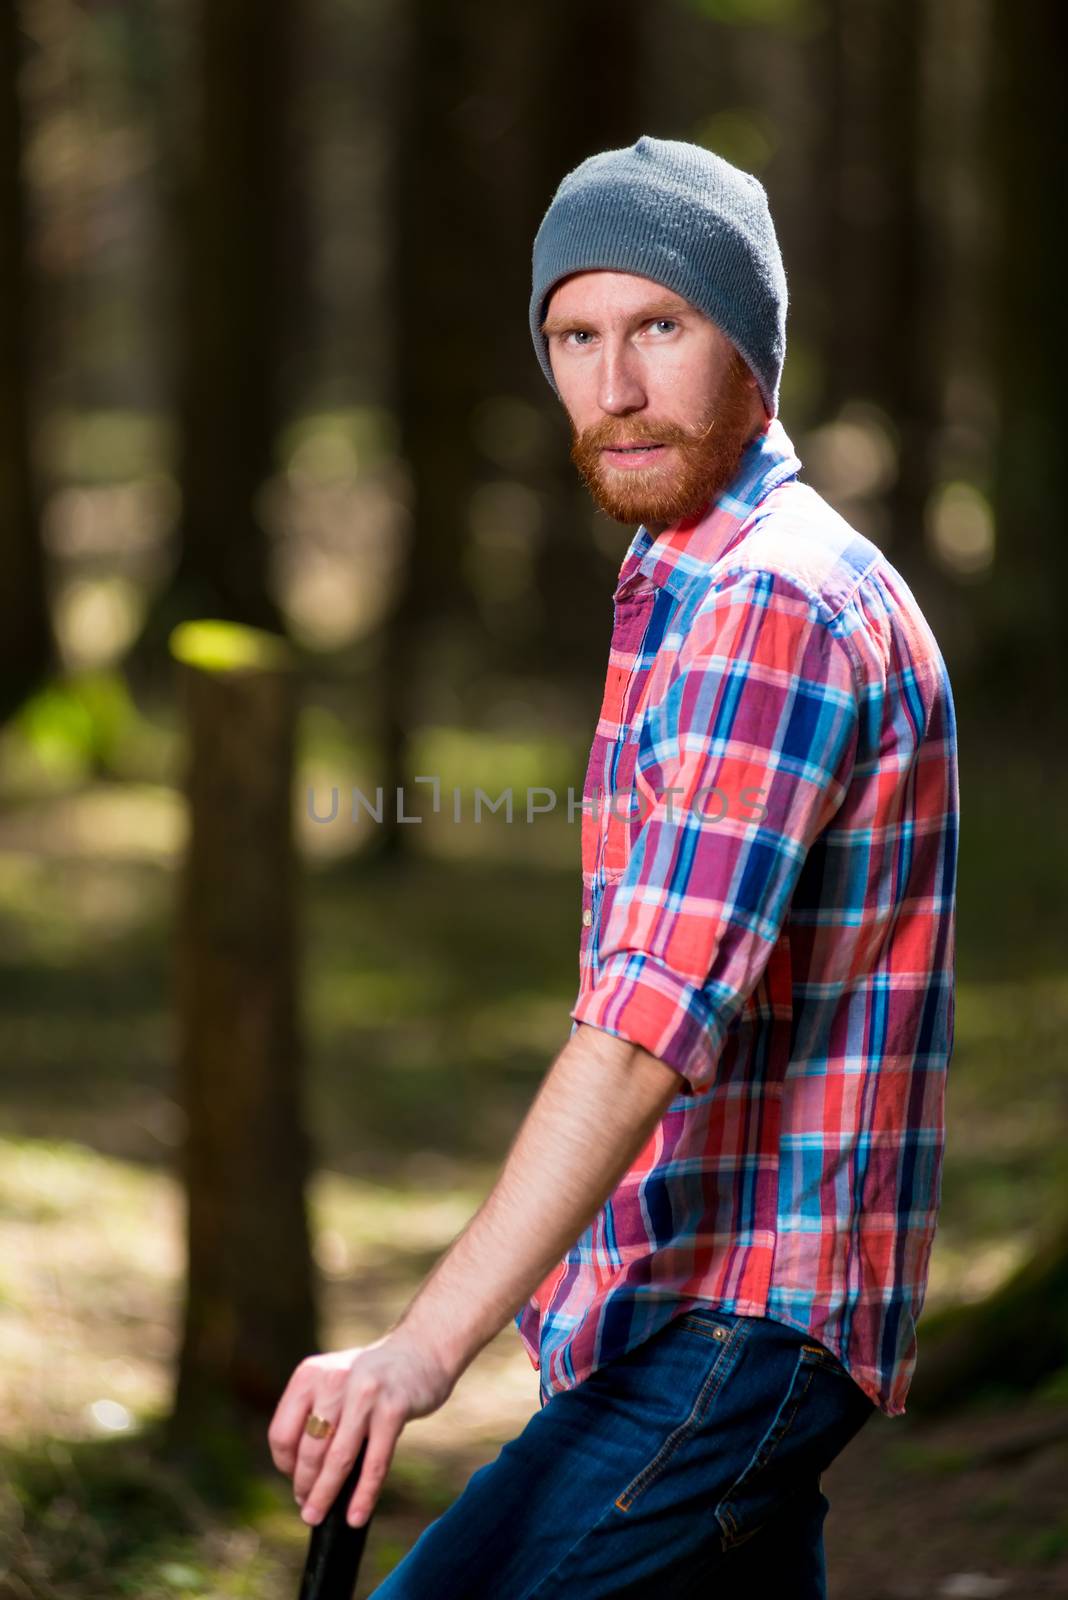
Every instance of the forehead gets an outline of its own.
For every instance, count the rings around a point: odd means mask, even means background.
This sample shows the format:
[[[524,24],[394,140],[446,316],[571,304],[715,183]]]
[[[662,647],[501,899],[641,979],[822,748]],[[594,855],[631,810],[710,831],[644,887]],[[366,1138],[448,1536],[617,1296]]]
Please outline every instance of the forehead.
[[[627,318],[655,307],[657,314],[666,315],[670,311],[696,310],[685,299],[656,281],[645,277],[606,269],[595,269],[574,274],[555,286],[546,304],[546,317],[569,316]]]

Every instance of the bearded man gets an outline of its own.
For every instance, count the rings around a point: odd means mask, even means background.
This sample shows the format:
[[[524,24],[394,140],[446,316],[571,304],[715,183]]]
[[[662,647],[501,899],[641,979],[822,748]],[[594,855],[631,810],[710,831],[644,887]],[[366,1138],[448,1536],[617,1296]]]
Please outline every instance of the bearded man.
[[[539,1377],[540,1407],[373,1593],[381,1600],[748,1595],[814,1600],[826,1594],[821,1474],[875,1412],[903,1412],[939,1201],[945,1076],[953,1044],[957,787],[954,703],[940,650],[906,582],[880,551],[799,478],[800,461],[777,413],[788,292],[766,194],[757,179],[696,145],[650,138],[590,157],[562,180],[535,238],[530,322],[536,353],[571,422],[573,458],[595,500],[612,518],[639,524],[619,570],[605,688],[584,783],[579,983],[570,1036],[549,1069],[489,1196],[387,1335],[365,1349],[312,1358],[297,1369],[271,1426],[272,1448],[312,1523],[320,1518],[365,1440],[368,1452],[350,1516],[367,1520],[404,1422],[440,1406],[474,1355],[513,1317]]]

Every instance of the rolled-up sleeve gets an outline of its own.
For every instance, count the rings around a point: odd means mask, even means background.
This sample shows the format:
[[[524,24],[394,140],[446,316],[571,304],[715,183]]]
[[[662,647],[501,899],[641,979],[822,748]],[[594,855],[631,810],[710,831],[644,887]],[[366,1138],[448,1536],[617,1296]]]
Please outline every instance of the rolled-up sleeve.
[[[659,704],[649,708],[642,723],[635,772],[642,821],[599,934],[597,975],[569,1015],[639,1045],[677,1070],[695,1090],[713,1081],[726,1033],[764,972],[782,928],[806,854],[839,807],[850,781],[857,745],[859,702],[853,653],[826,605],[791,578],[769,571],[742,570],[728,576],[701,603],[679,652],[675,673]]]

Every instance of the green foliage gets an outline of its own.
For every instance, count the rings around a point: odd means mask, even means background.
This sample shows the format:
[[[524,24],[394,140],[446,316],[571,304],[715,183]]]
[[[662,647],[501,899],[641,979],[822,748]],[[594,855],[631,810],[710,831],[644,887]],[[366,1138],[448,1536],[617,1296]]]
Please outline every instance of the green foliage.
[[[294,1585],[264,1533],[289,1500],[288,1487],[252,1472],[244,1446],[232,1439],[227,1452],[214,1440],[218,1460],[228,1453],[235,1470],[230,1477],[190,1472],[166,1460],[154,1430],[138,1438],[84,1441],[45,1440],[23,1449],[6,1449],[0,1457],[0,1544],[20,1594],[42,1600],[110,1600],[116,1595],[162,1600],[194,1594],[203,1600],[214,1596],[266,1600],[291,1593]],[[305,1534],[298,1522],[289,1541],[299,1555]]]
[[[1061,1369],[1050,1376],[1041,1387],[1038,1398],[1044,1403],[1052,1406],[1068,1404],[1068,1362]]]
[[[160,1581],[159,1566],[185,1555],[203,1520],[180,1481],[159,1468],[142,1448],[131,1448],[126,1441],[80,1444],[47,1441],[25,1452],[5,1451],[2,1475],[8,1490],[0,1505],[1,1531],[16,1577],[39,1600],[55,1600],[69,1592],[83,1596],[104,1595],[106,1583],[114,1581],[118,1592],[170,1594],[173,1588]],[[134,1584],[153,1584],[152,1589],[135,1589]]]
[[[380,1496],[379,1506],[387,1511],[392,1506],[419,1505],[427,1516],[437,1515],[447,1509],[455,1497],[455,1485],[451,1477],[434,1460],[406,1455],[399,1455],[394,1458],[389,1476]]]
[[[45,426],[43,444],[54,473],[62,482],[91,485],[129,482],[157,472],[169,464],[174,448],[174,423],[164,415],[129,409],[58,410],[50,415]]]
[[[1003,1548],[1007,1559],[1029,1566],[1041,1566],[1055,1562],[1068,1553],[1068,1516],[1060,1519],[1055,1525],[1045,1528],[1014,1531],[1003,1538]]]
[[[490,798],[482,802],[484,809],[506,789],[512,788],[515,816],[525,816],[527,787],[551,786],[557,791],[557,810],[566,811],[566,790],[569,778],[573,787],[578,787],[572,751],[563,740],[550,738],[489,736],[481,730],[450,726],[423,729],[416,738],[414,754],[417,771],[440,775],[442,786],[442,803],[447,809],[452,806],[451,786],[460,787],[464,816],[474,816],[474,788],[481,788]]]
[[[291,668],[295,660],[294,652],[282,637],[264,630],[222,619],[198,619],[183,622],[172,630],[169,641],[170,651],[176,660],[207,673],[223,673],[251,670],[267,671]]]
[[[956,1476],[966,1471],[974,1464],[975,1452],[964,1446],[939,1446],[923,1441],[908,1439],[888,1449],[888,1457],[902,1472],[934,1477]]]
[[[778,143],[778,130],[768,115],[757,109],[740,107],[719,110],[704,118],[693,131],[692,140],[747,171],[758,172],[766,166],[774,154]]]
[[[114,770],[123,743],[135,729],[139,717],[122,678],[115,672],[93,671],[58,679],[46,685],[22,705],[14,721],[15,733],[23,738],[41,764],[47,769],[74,777],[90,771]]]
[[[363,472],[377,468],[394,455],[397,447],[395,418],[384,406],[361,406],[309,413],[296,418],[282,431],[278,448],[279,459],[286,470],[319,482],[354,478]]]
[[[696,10],[713,21],[731,25],[781,28],[794,33],[810,33],[823,25],[826,19],[824,7],[820,0],[689,0]]]

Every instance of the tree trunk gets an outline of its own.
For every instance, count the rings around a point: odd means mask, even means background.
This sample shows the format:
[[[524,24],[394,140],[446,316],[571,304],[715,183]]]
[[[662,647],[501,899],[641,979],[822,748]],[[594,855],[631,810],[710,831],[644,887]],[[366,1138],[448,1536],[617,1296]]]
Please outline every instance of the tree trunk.
[[[824,410],[830,418],[855,401],[876,408],[894,444],[893,480],[874,493],[887,511],[886,523],[870,530],[913,587],[938,637],[956,637],[958,601],[953,582],[933,560],[925,529],[932,495],[942,469],[947,422],[942,398],[952,357],[949,271],[954,215],[947,196],[953,177],[942,134],[951,119],[954,63],[945,59],[947,28],[939,32],[927,0],[881,0],[864,7],[833,0],[826,40],[828,93],[824,124],[828,175],[820,205],[826,249],[825,289],[820,298],[824,328]]]
[[[578,163],[601,150],[629,146],[646,130],[648,103],[645,87],[642,23],[643,9],[633,0],[615,0],[610,27],[605,27],[603,7],[594,0],[556,1],[555,25],[542,27],[537,57],[540,90],[534,123],[528,131],[536,152],[536,195],[527,238],[523,239],[528,270],[516,319],[526,333],[525,303],[530,293],[529,260],[535,232],[559,182]],[[569,433],[561,427],[559,445],[545,476],[546,513],[534,571],[543,625],[535,642],[539,652],[528,669],[569,689],[578,682],[584,694],[603,677],[605,649],[611,633],[611,596],[617,567],[637,526],[619,528],[619,559],[612,567],[599,553],[593,537],[593,506],[568,457]],[[560,37],[568,38],[568,56],[576,62],[596,62],[596,69],[585,76],[581,91],[555,95],[561,72]],[[524,340],[524,361],[534,364],[536,359],[528,335]],[[540,391],[545,382],[535,364],[531,366]],[[546,104],[555,106],[551,117],[544,114]]]
[[[302,1044],[298,1019],[296,869],[291,810],[294,756],[295,676],[288,647],[274,635],[199,622],[180,629],[175,641],[180,696],[189,743],[185,780],[190,830],[181,883],[175,953],[180,1100],[187,1118],[184,1166],[188,1208],[188,1287],[171,1438],[190,1441],[220,1415],[261,1417],[272,1411],[296,1363],[317,1348],[316,1317],[304,1193],[311,1156],[301,1108]]]
[[[22,53],[18,6],[10,4],[0,7],[0,567],[4,579],[0,599],[0,722],[4,721],[58,665],[47,599],[44,558],[40,538],[39,497],[31,458],[29,382],[33,303],[26,263],[26,208],[22,169],[23,138],[19,86]]]
[[[994,491],[996,538],[993,572],[984,592],[981,692],[990,710],[1010,718],[1023,737],[1049,738],[1051,710],[1062,705],[1068,679],[1065,657],[1063,598],[1068,571],[1064,525],[1061,455],[1067,416],[1062,357],[1068,345],[1068,312],[1061,274],[1068,233],[1063,196],[1065,150],[1068,146],[1068,107],[1062,81],[1064,53],[1068,46],[1068,14],[1063,7],[1004,2],[993,7],[992,91],[986,152],[997,234],[994,298],[990,311],[999,418]]]
[[[198,98],[188,173],[175,187],[176,239],[181,261],[179,376],[181,522],[176,566],[167,584],[153,602],[128,663],[137,679],[154,681],[167,664],[166,641],[172,627],[184,618],[206,614],[281,632],[284,625],[270,586],[269,543],[258,500],[275,467],[276,438],[287,408],[286,358],[290,355],[302,243],[292,133],[300,16],[298,0],[199,0],[196,94]]]
[[[941,231],[928,199],[925,177],[929,164],[927,94],[924,71],[927,13],[925,0],[895,0],[886,18],[886,49],[882,52],[880,86],[880,159],[890,199],[888,225],[883,243],[887,290],[876,324],[879,334],[874,363],[875,393],[898,432],[898,473],[889,495],[894,561],[926,600],[934,579],[925,541],[925,515],[934,480],[941,426],[940,386],[946,360],[940,312],[943,294]]]
[[[881,65],[872,35],[879,14],[876,7],[858,7],[845,0],[831,0],[825,34],[827,49],[825,113],[825,182],[814,192],[826,241],[822,297],[824,370],[822,413],[833,417],[847,401],[870,398],[876,379],[872,280],[878,268],[872,235],[884,222],[885,195],[880,176],[872,171],[874,97],[868,76]]]
[[[457,649],[465,623],[471,638],[478,624],[463,568],[467,512],[475,474],[472,416],[483,386],[488,325],[485,291],[493,272],[493,222],[485,206],[477,154],[484,93],[477,65],[483,32],[501,27],[500,13],[485,0],[442,6],[435,0],[409,0],[400,17],[404,32],[393,139],[389,226],[389,312],[393,337],[392,395],[402,455],[409,475],[412,536],[392,609],[383,627],[380,683],[386,816],[375,837],[381,855],[399,856],[410,832],[397,822],[396,790],[413,780],[409,741],[427,682],[445,667],[459,689],[465,658]]]
[[[636,0],[620,0],[606,30],[599,10],[585,0],[564,9],[558,0],[524,18],[480,0],[444,8],[432,0],[409,0],[405,75],[398,97],[392,264],[396,411],[412,489],[413,537],[402,585],[384,635],[382,665],[384,776],[388,808],[397,788],[413,778],[408,744],[426,686],[444,666],[460,696],[489,665],[566,679],[579,665],[596,674],[603,662],[604,633],[590,627],[589,600],[601,575],[590,529],[591,507],[573,478],[562,432],[558,461],[543,461],[531,492],[542,502],[529,611],[521,639],[491,637],[478,613],[465,571],[471,497],[479,480],[502,473],[479,449],[475,414],[481,404],[544,393],[525,325],[534,231],[560,177],[581,159],[606,145],[632,142],[641,128],[635,104],[637,48]],[[579,93],[559,94],[561,29],[568,39],[568,59],[598,61]],[[394,822],[378,832],[381,851],[396,855],[411,833]]]

